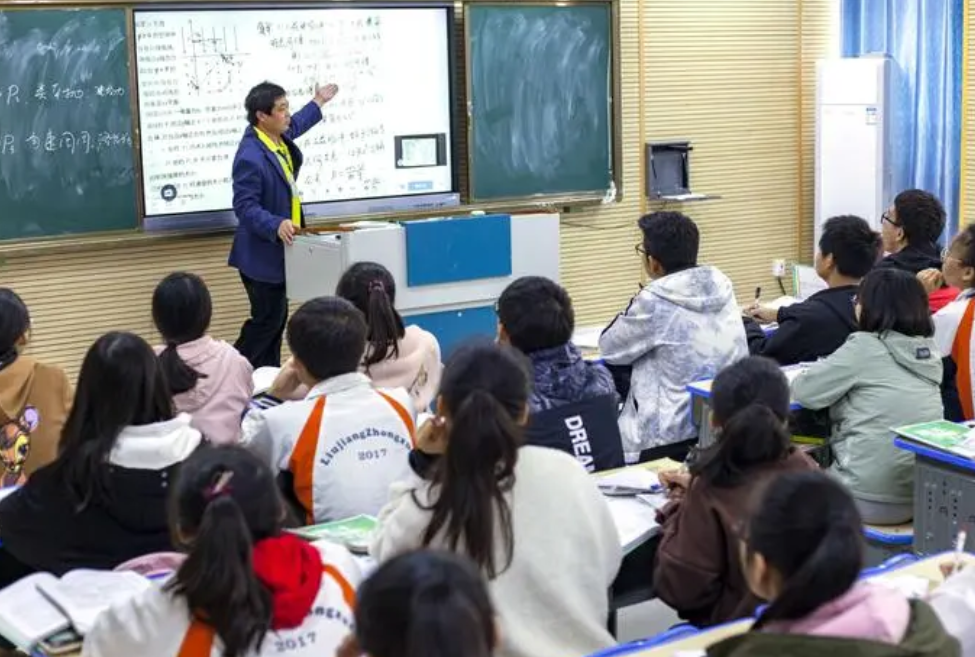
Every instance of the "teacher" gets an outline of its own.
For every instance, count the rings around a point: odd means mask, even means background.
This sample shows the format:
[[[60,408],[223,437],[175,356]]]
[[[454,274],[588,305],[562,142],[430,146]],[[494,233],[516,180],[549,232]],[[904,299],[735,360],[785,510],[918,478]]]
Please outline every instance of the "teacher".
[[[294,141],[322,120],[321,108],[337,94],[339,88],[333,84],[317,87],[314,99],[292,116],[285,90],[277,84],[263,82],[250,90],[245,101],[248,123],[232,165],[233,207],[238,222],[228,264],[238,270],[250,302],[250,317],[243,325],[234,347],[256,367],[279,366],[282,336],[287,320],[288,304],[285,281],[284,246],[292,244],[296,230],[305,225],[297,183],[303,157]]]

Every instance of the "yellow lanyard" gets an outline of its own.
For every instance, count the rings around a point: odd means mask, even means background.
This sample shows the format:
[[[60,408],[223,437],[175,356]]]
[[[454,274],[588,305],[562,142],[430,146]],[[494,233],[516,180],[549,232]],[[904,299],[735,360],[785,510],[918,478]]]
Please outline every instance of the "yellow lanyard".
[[[291,188],[291,221],[297,227],[301,227],[301,200],[299,195],[297,189],[292,158],[290,151],[283,142],[279,145],[275,144],[271,138],[259,129],[255,128],[255,132],[262,143],[272,152],[276,155],[283,170],[287,181]]]

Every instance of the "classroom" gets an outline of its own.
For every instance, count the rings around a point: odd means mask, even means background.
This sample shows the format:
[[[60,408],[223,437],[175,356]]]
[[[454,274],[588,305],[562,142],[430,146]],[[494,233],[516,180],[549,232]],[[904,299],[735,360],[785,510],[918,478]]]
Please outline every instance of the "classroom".
[[[975,226],[975,6],[967,0],[322,0],[0,1],[0,639],[0,655],[156,656],[541,657],[839,654],[975,655],[975,356]]]

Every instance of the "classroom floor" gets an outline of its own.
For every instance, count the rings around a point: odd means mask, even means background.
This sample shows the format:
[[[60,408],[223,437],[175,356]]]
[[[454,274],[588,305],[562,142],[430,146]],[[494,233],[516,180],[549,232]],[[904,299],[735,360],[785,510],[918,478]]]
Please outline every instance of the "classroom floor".
[[[652,636],[659,633],[680,622],[680,620],[674,611],[658,600],[654,600],[625,608],[618,613],[618,640],[623,643]]]

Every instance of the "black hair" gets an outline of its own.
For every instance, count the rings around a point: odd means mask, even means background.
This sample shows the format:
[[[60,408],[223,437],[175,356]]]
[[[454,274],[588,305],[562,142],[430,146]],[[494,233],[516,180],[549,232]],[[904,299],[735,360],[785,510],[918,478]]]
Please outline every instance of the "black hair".
[[[257,652],[270,628],[272,610],[271,594],[255,575],[253,564],[253,547],[256,542],[280,534],[285,516],[284,507],[273,474],[267,465],[244,449],[236,446],[213,447],[204,445],[183,463],[171,501],[170,520],[175,538],[188,548],[188,556],[166,587],[167,591],[185,598],[188,607],[196,618],[212,627],[223,643],[223,654],[227,657],[239,657],[253,650]]]
[[[643,233],[643,247],[647,256],[651,256],[658,261],[666,273],[670,274],[697,266],[700,237],[696,224],[688,217],[682,213],[670,211],[658,211],[639,218],[638,224]]]
[[[819,242],[819,250],[825,256],[831,256],[839,273],[844,276],[860,279],[866,275],[875,265],[882,252],[882,240],[879,234],[874,231],[864,219],[851,215],[842,215],[830,218],[825,222]]]
[[[166,343],[164,350],[158,355],[173,395],[192,390],[203,375],[186,364],[179,355],[176,347],[203,337],[209,328],[212,315],[212,303],[209,290],[201,278],[191,273],[177,272],[167,276],[157,286],[152,297],[152,314],[155,325]]]
[[[367,328],[363,314],[345,299],[334,297],[321,297],[304,302],[292,316],[287,326],[287,342],[293,355],[317,381],[323,381],[333,377],[358,371],[359,365],[366,347]]]
[[[780,368],[773,360],[751,355],[723,369],[713,380],[711,405],[715,423],[719,430],[716,442],[699,455],[690,468],[691,474],[714,486],[721,487],[733,487],[745,482],[751,468],[782,460],[792,453],[791,437],[787,427],[790,409],[790,392],[787,380]]]
[[[271,82],[265,81],[252,88],[248,93],[245,100],[245,107],[249,124],[255,127],[258,123],[257,113],[271,114],[277,100],[287,95],[284,88]]]
[[[405,337],[405,327],[402,318],[395,308],[396,288],[394,279],[388,270],[380,264],[372,262],[357,262],[344,272],[338,283],[335,294],[351,302],[365,316],[368,329],[367,338],[369,345],[363,365],[368,369],[371,365],[399,357],[398,341]]]
[[[915,189],[901,191],[895,198],[894,203],[896,214],[896,225],[902,228],[909,245],[920,246],[924,247],[938,243],[946,223],[946,213],[943,205],[937,197],[926,191]]]
[[[0,371],[15,361],[18,355],[17,342],[26,334],[30,327],[30,316],[27,307],[21,298],[12,289],[0,287]]]
[[[858,301],[860,306],[859,331],[882,334],[893,331],[912,337],[930,337],[934,335],[934,327],[929,308],[927,293],[914,275],[906,271],[888,268],[874,270],[863,279],[858,290]]]
[[[508,285],[499,298],[497,308],[499,321],[503,325],[512,346],[526,354],[563,345],[571,340],[574,329],[574,312],[571,300],[566,290],[556,283],[544,277],[531,276],[520,278]]]
[[[382,565],[358,590],[355,617],[355,633],[361,651],[373,657],[491,657],[496,646],[493,609],[484,579],[469,560],[449,553],[425,550],[400,555]]]
[[[744,537],[748,559],[759,553],[783,578],[783,587],[779,594],[763,612],[753,627],[755,631],[774,621],[796,620],[806,616],[821,606],[839,597],[854,585],[863,567],[862,520],[851,496],[841,484],[820,471],[803,471],[782,474],[772,479],[760,494],[760,499],[747,523]]]
[[[169,420],[174,417],[172,399],[164,373],[151,347],[140,336],[123,332],[111,332],[102,336],[89,348],[81,367],[74,401],[62,431],[56,467],[60,469],[68,491],[78,508],[84,508],[93,500],[104,501],[110,498],[107,461],[119,434],[128,426],[146,425]]]
[[[466,554],[492,578],[510,565],[514,541],[510,506],[504,496],[514,484],[514,471],[519,448],[523,441],[523,432],[519,422],[525,411],[530,390],[530,381],[524,357],[511,348],[478,340],[461,346],[452,355],[445,368],[439,393],[443,412],[448,417],[446,451],[431,470],[431,480],[438,494],[431,507],[431,519],[422,536],[422,545],[429,545],[442,532],[449,547],[455,551],[462,543]],[[496,527],[500,531],[504,565],[498,564],[494,548]]]

